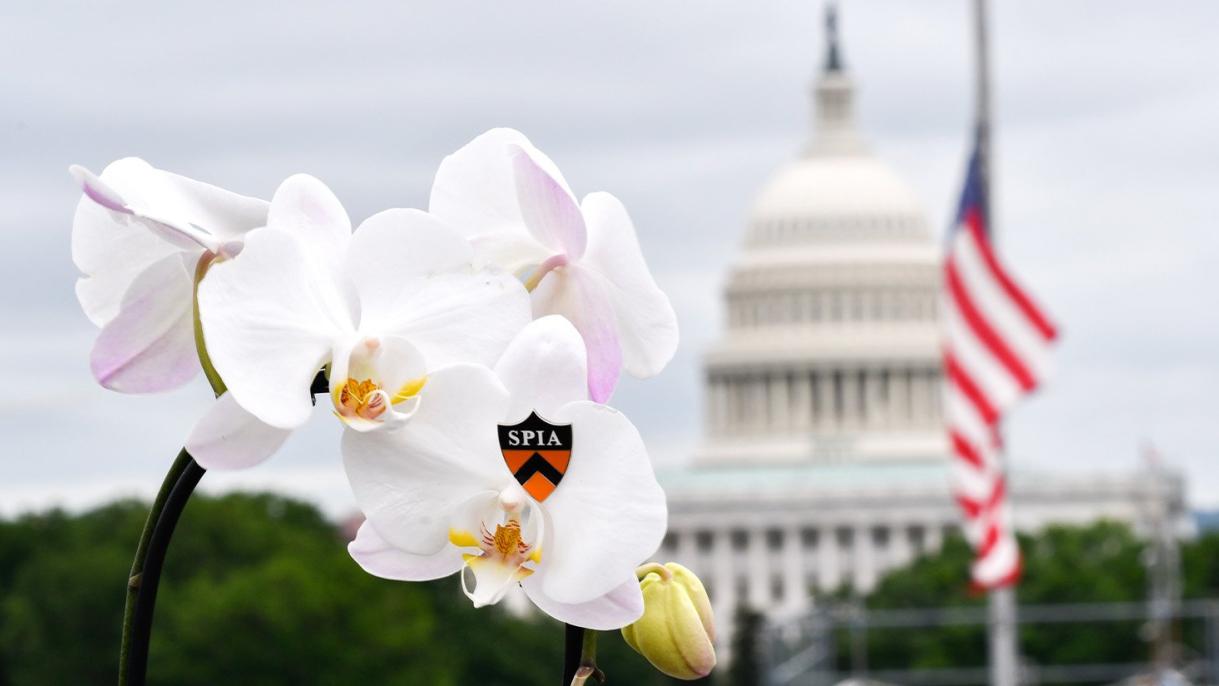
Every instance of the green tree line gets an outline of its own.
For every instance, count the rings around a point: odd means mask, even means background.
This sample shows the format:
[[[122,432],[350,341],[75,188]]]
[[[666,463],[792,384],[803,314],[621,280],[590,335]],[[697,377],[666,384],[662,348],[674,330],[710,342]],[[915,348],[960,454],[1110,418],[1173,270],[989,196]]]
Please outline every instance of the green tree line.
[[[391,685],[556,684],[561,676],[563,626],[539,613],[529,621],[515,618],[499,608],[475,610],[461,592],[456,577],[425,583],[390,582],[367,575],[350,559],[336,527],[310,505],[271,494],[234,494],[221,497],[195,496],[185,511],[169,553],[158,599],[149,667],[149,683],[182,685],[361,684]],[[78,515],[55,511],[0,522],[0,686],[115,684],[124,592],[135,544],[148,509],[145,503],[125,500]],[[617,632],[601,633],[600,662],[614,683],[648,685],[671,683],[626,646]]]
[[[1101,522],[1082,527],[1052,526],[1032,536],[1020,535],[1024,571],[1017,592],[1020,604],[1146,602],[1148,591],[1145,542],[1122,523]],[[1091,663],[1134,663],[1150,660],[1151,651],[1144,621],[1112,621],[1104,622],[1022,625],[1019,633],[1021,654],[1035,664],[1048,665]],[[870,609],[906,609],[985,605],[986,598],[969,587],[966,576],[973,552],[961,537],[949,537],[942,549],[884,577],[868,597],[856,600]],[[986,629],[978,626],[952,626],[936,628],[868,630],[865,657],[869,669],[913,669],[981,666],[986,664]],[[1184,599],[1219,598],[1219,533],[1208,533],[1181,545],[1182,591]],[[1176,633],[1186,659],[1202,653],[1205,637],[1201,619],[1179,622]],[[849,669],[852,663],[851,635],[845,630],[837,633],[838,669]],[[850,593],[839,592],[834,600],[847,602]]]

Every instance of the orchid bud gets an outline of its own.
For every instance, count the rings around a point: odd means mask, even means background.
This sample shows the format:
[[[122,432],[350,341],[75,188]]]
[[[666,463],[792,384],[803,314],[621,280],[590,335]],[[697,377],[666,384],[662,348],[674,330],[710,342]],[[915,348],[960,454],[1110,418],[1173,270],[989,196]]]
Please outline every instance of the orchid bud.
[[[678,679],[693,680],[707,676],[716,665],[714,620],[709,599],[702,582],[689,570],[677,563],[664,564],[650,563],[637,569],[644,600],[644,613],[640,619],[622,629],[624,640],[662,673]]]

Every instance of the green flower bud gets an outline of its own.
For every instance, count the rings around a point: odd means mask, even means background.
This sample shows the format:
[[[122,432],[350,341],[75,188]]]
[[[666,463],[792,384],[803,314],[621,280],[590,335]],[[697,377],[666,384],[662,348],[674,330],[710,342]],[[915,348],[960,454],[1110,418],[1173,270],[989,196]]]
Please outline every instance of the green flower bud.
[[[652,562],[637,569],[644,600],[644,615],[634,623],[622,629],[624,640],[661,672],[674,678],[692,680],[707,676],[717,663],[713,645],[715,636],[713,615],[709,599],[703,585],[696,575],[681,565],[672,562],[662,565]]]

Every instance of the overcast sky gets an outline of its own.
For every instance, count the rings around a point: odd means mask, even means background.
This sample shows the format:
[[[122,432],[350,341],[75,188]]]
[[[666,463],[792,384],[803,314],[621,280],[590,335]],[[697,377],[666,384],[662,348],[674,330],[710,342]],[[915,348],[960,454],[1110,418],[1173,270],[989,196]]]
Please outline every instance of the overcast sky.
[[[123,397],[95,386],[86,363],[95,332],[75,303],[68,236],[77,192],[65,170],[74,161],[99,171],[112,159],[135,154],[160,167],[263,198],[295,171],[312,173],[331,185],[356,221],[388,206],[424,206],[433,170],[443,156],[490,126],[519,127],[556,160],[578,194],[607,189],[627,203],[657,278],[673,299],[684,333],[679,355],[658,380],[624,383],[614,401],[639,425],[661,465],[681,464],[700,438],[699,358],[721,326],[720,290],[741,239],[753,195],[777,166],[795,155],[808,135],[808,86],[822,55],[819,2],[365,2],[82,2],[4,3],[0,8],[0,222],[0,350],[5,391],[0,397],[0,514],[63,503],[77,508],[119,495],[152,493],[188,430],[210,400],[203,381],[167,396]],[[1153,441],[1168,461],[1187,471],[1194,505],[1219,506],[1219,237],[1219,40],[1219,3],[1009,2],[993,7],[998,149],[996,177],[1002,252],[1064,326],[1058,373],[1042,395],[1019,408],[1009,430],[1016,468],[1100,472],[1133,469],[1141,442]],[[915,186],[935,227],[942,227],[957,194],[971,105],[968,1],[847,0],[842,11],[846,61],[859,86],[859,116],[873,147]],[[336,424],[322,413],[271,462],[245,473],[206,476],[207,488],[272,486],[315,499],[337,514],[351,507],[339,465]]]

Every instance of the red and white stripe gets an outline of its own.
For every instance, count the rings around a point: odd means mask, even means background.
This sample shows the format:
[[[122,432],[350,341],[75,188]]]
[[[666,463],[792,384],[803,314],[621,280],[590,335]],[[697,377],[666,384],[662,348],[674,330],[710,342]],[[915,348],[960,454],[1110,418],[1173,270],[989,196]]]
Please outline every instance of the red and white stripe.
[[[1016,582],[1020,572],[1020,557],[1011,524],[998,428],[1004,413],[1021,398],[1036,389],[1050,372],[1050,353],[1058,331],[998,262],[984,230],[981,213],[970,207],[953,236],[944,268],[942,315],[945,328],[944,350],[945,396],[948,435],[954,458],[951,472],[954,494],[964,514],[966,536],[977,552],[971,575],[976,585],[987,590]]]

